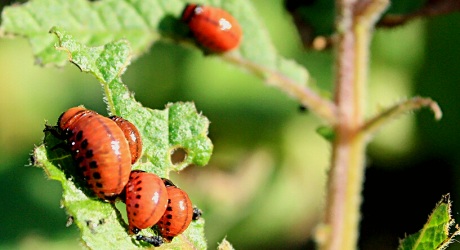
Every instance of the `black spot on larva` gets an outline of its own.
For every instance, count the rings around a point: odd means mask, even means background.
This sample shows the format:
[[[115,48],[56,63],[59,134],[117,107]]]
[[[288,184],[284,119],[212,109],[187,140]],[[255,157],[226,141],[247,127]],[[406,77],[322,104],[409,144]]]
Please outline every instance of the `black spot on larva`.
[[[166,210],[168,211],[172,211],[173,210],[171,206],[168,206]]]
[[[76,137],[76,141],[78,141],[82,140],[83,136],[83,131],[80,130],[77,134]]]
[[[140,175],[137,175],[134,179],[136,180],[140,178]]]
[[[75,159],[77,164],[79,164],[83,162],[84,161],[84,157],[82,156],[80,156]]]
[[[171,202],[171,199],[168,199],[168,204],[172,203]]]
[[[93,156],[93,151],[91,150],[87,150],[86,153],[86,158],[92,158]]]
[[[163,225],[163,221],[159,221],[158,223],[159,225]]]
[[[67,137],[68,138],[72,136],[73,135],[73,131],[67,128],[67,129],[64,130],[64,133]]]
[[[171,222],[168,221],[166,224],[166,226],[171,226]]]
[[[88,146],[88,142],[85,138],[85,140],[83,140],[80,146],[82,149],[86,149]]]
[[[99,172],[94,172],[93,174],[93,178],[96,179],[101,179],[101,176]]]
[[[139,208],[139,204],[137,202],[134,207],[137,208]]]
[[[172,215],[171,214],[167,214],[166,217],[168,219],[172,219]]]
[[[142,180],[140,180],[135,184],[138,185],[142,183]]]
[[[137,213],[135,212],[133,212],[133,216],[137,216]]]
[[[134,234],[138,234],[140,231],[140,229],[135,227],[132,229],[132,231]]]
[[[140,199],[141,197],[141,195],[136,195],[136,199]]]
[[[92,161],[89,163],[89,167],[92,169],[96,169],[98,166],[96,161]]]
[[[135,190],[137,191],[141,191],[142,189],[142,187],[140,187]]]
[[[101,188],[103,187],[102,183],[97,182],[96,185],[96,187]],[[103,192],[101,192],[99,193],[103,194]]]

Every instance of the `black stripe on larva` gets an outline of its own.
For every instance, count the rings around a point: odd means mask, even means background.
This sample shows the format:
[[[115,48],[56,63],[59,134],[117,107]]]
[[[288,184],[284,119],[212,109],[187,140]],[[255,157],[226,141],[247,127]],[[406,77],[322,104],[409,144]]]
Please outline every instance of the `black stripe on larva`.
[[[140,187],[135,190],[137,191],[141,191],[142,189],[142,187]]]
[[[76,141],[78,141],[82,140],[83,136],[83,132],[81,129],[76,135]]]
[[[168,211],[172,211],[173,210],[171,206],[168,206],[166,210]]]
[[[96,161],[92,161],[89,163],[89,167],[92,169],[96,169],[98,166]]]
[[[140,185],[142,182],[142,180],[139,180],[136,184],[136,185]]]
[[[93,174],[93,178],[96,179],[101,179],[101,176],[99,172],[94,172]]]
[[[88,158],[92,158],[93,156],[93,151],[91,150],[87,150],[85,155],[87,159]]]
[[[80,147],[82,149],[86,149],[88,147],[88,143],[87,139],[84,139],[81,144]]]

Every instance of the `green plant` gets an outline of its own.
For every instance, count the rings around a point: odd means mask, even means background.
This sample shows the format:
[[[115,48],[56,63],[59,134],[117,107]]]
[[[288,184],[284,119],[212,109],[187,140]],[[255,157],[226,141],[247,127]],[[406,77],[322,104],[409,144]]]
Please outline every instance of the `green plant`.
[[[204,165],[209,161],[212,145],[207,135],[208,120],[199,114],[191,103],[169,103],[165,110],[152,110],[141,106],[121,81],[121,76],[132,59],[141,56],[153,42],[163,38],[184,41],[182,30],[176,21],[186,2],[178,1],[135,2],[131,1],[103,1],[92,3],[81,0],[75,0],[56,3],[49,0],[41,0],[5,9],[2,15],[2,33],[27,36],[41,64],[63,65],[68,59],[82,70],[95,76],[102,84],[109,113],[123,116],[137,125],[148,124],[141,131],[147,150],[143,153],[146,159],[135,167],[167,177],[171,170],[179,171],[190,164]],[[310,86],[311,80],[307,70],[293,61],[285,59],[277,53],[250,3],[235,0],[219,4],[209,3],[231,11],[241,23],[246,35],[243,43],[237,51],[219,56],[224,60],[250,72],[290,95],[326,122],[332,132],[333,148],[325,218],[315,237],[322,249],[355,249],[358,236],[359,211],[366,145],[377,130],[394,118],[404,113],[424,107],[431,107],[437,119],[441,118],[441,111],[435,102],[428,98],[417,97],[400,102],[369,119],[364,117],[370,39],[375,22],[389,4],[385,1],[365,1],[360,5],[343,1],[337,1],[338,26],[337,31],[337,69],[333,102],[323,97]],[[43,145],[34,150],[34,163],[43,167],[50,177],[61,181],[64,191],[64,205],[82,232],[82,239],[89,248],[100,248],[109,242],[125,248],[137,247],[138,243],[134,242],[126,235],[124,222],[114,206],[84,196],[64,174],[58,166],[72,166],[68,155],[49,150],[56,141],[47,134]],[[180,248],[186,245],[197,248],[204,248],[206,243],[202,231],[204,221],[198,221],[177,241],[175,247]],[[442,236],[450,223],[449,200],[445,197],[438,207],[443,213],[439,228]],[[185,148],[188,156],[185,161],[178,165],[171,164],[169,157],[171,151],[178,147]],[[457,233],[446,234],[439,245],[445,246]],[[112,232],[103,236],[93,234],[97,230]],[[52,27],[51,35],[46,32]],[[112,242],[113,237],[121,240]]]

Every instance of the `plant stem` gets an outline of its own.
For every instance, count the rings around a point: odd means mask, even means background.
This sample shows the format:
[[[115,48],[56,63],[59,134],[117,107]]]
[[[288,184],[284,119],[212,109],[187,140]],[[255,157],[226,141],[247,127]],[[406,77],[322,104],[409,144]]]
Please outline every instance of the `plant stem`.
[[[337,58],[337,68],[335,98],[339,116],[337,125],[335,126],[336,138],[333,144],[332,163],[329,176],[326,210],[323,229],[325,234],[317,239],[321,249],[328,250],[348,250],[357,249],[359,230],[361,195],[364,172],[366,139],[360,131],[364,120],[364,114],[368,68],[369,44],[373,26],[376,19],[381,14],[388,4],[388,0],[376,0],[372,1],[366,0],[337,0],[338,29]]]
[[[238,65],[244,66],[244,68],[251,71],[265,79],[267,83],[276,87],[288,94],[292,96],[303,105],[308,108],[314,113],[331,125],[335,125],[337,122],[337,112],[336,105],[331,101],[321,97],[321,96],[308,86],[304,85],[305,83],[295,81],[277,71],[272,70],[250,61],[238,55],[230,54],[225,54],[223,58]]]

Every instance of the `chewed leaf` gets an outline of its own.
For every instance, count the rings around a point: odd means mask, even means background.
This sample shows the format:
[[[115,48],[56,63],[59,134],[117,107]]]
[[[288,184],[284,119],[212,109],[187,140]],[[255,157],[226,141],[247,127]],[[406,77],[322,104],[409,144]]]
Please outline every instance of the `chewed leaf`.
[[[454,232],[449,231],[455,221],[451,217],[451,203],[449,195],[445,195],[441,201],[436,206],[433,212],[429,217],[427,222],[420,231],[407,237],[400,242],[399,250],[423,250],[444,249],[452,242],[454,237],[460,234],[458,226],[455,226]]]
[[[207,118],[198,113],[193,103],[180,103],[168,104],[164,110],[154,110],[146,108],[136,101],[125,85],[121,81],[120,76],[129,63],[130,52],[128,43],[124,41],[115,41],[100,47],[87,47],[76,41],[72,37],[59,29],[55,28],[51,30],[59,39],[59,49],[69,54],[69,59],[83,71],[95,75],[103,85],[106,98],[111,114],[121,116],[135,124],[139,131],[143,140],[144,155],[143,159],[148,159],[137,167],[150,172],[154,172],[163,177],[167,177],[170,170],[178,171],[191,164],[203,166],[209,161],[213,147],[212,143],[207,136],[209,123]],[[171,155],[178,150],[184,151],[184,155],[181,160],[172,162]]]
[[[122,82],[120,77],[129,63],[130,54],[130,48],[126,40],[115,41],[99,47],[88,47],[76,41],[69,35],[57,28],[50,30],[58,37],[58,49],[73,63],[83,71],[93,74],[101,83],[105,92],[105,97],[111,114],[121,116],[130,121],[139,129],[143,143],[143,157],[134,168],[155,173],[162,177],[168,177],[170,170],[178,171],[191,164],[203,166],[209,161],[213,147],[212,143],[207,136],[209,123],[207,118],[198,113],[193,103],[169,103],[164,110],[154,110],[144,107],[137,101]],[[132,249],[142,247],[152,247],[148,243],[136,241],[132,236],[128,235],[126,222],[122,218],[121,214],[113,204],[103,202],[97,199],[91,190],[87,189],[85,183],[76,171],[77,168],[69,152],[62,147],[62,141],[55,137],[49,128],[45,133],[44,145],[37,147],[34,151],[34,165],[42,167],[50,178],[61,182],[64,191],[62,201],[72,221],[80,228],[83,244],[92,249]],[[199,219],[191,224],[184,233],[174,238],[172,242],[164,245],[164,249],[183,249],[185,245],[192,249],[201,249],[206,248],[206,242],[204,238],[204,219]],[[177,151],[184,151],[184,156],[179,160],[172,160],[171,155]],[[141,233],[151,234],[148,229]]]
[[[56,150],[48,150],[56,145],[55,138],[48,133],[45,136],[45,144],[34,149],[34,165],[41,167],[45,170],[49,178],[60,182],[63,189],[63,193],[62,204],[66,209],[69,216],[69,224],[74,223],[81,230],[82,240],[85,245],[91,249],[113,249],[118,248],[127,249],[131,249],[135,247],[129,235],[119,212],[111,204],[100,201],[89,193],[87,189],[82,188],[82,183],[72,175],[72,168],[65,166],[74,166],[70,156],[60,149]],[[117,239],[116,241],[108,239]]]

